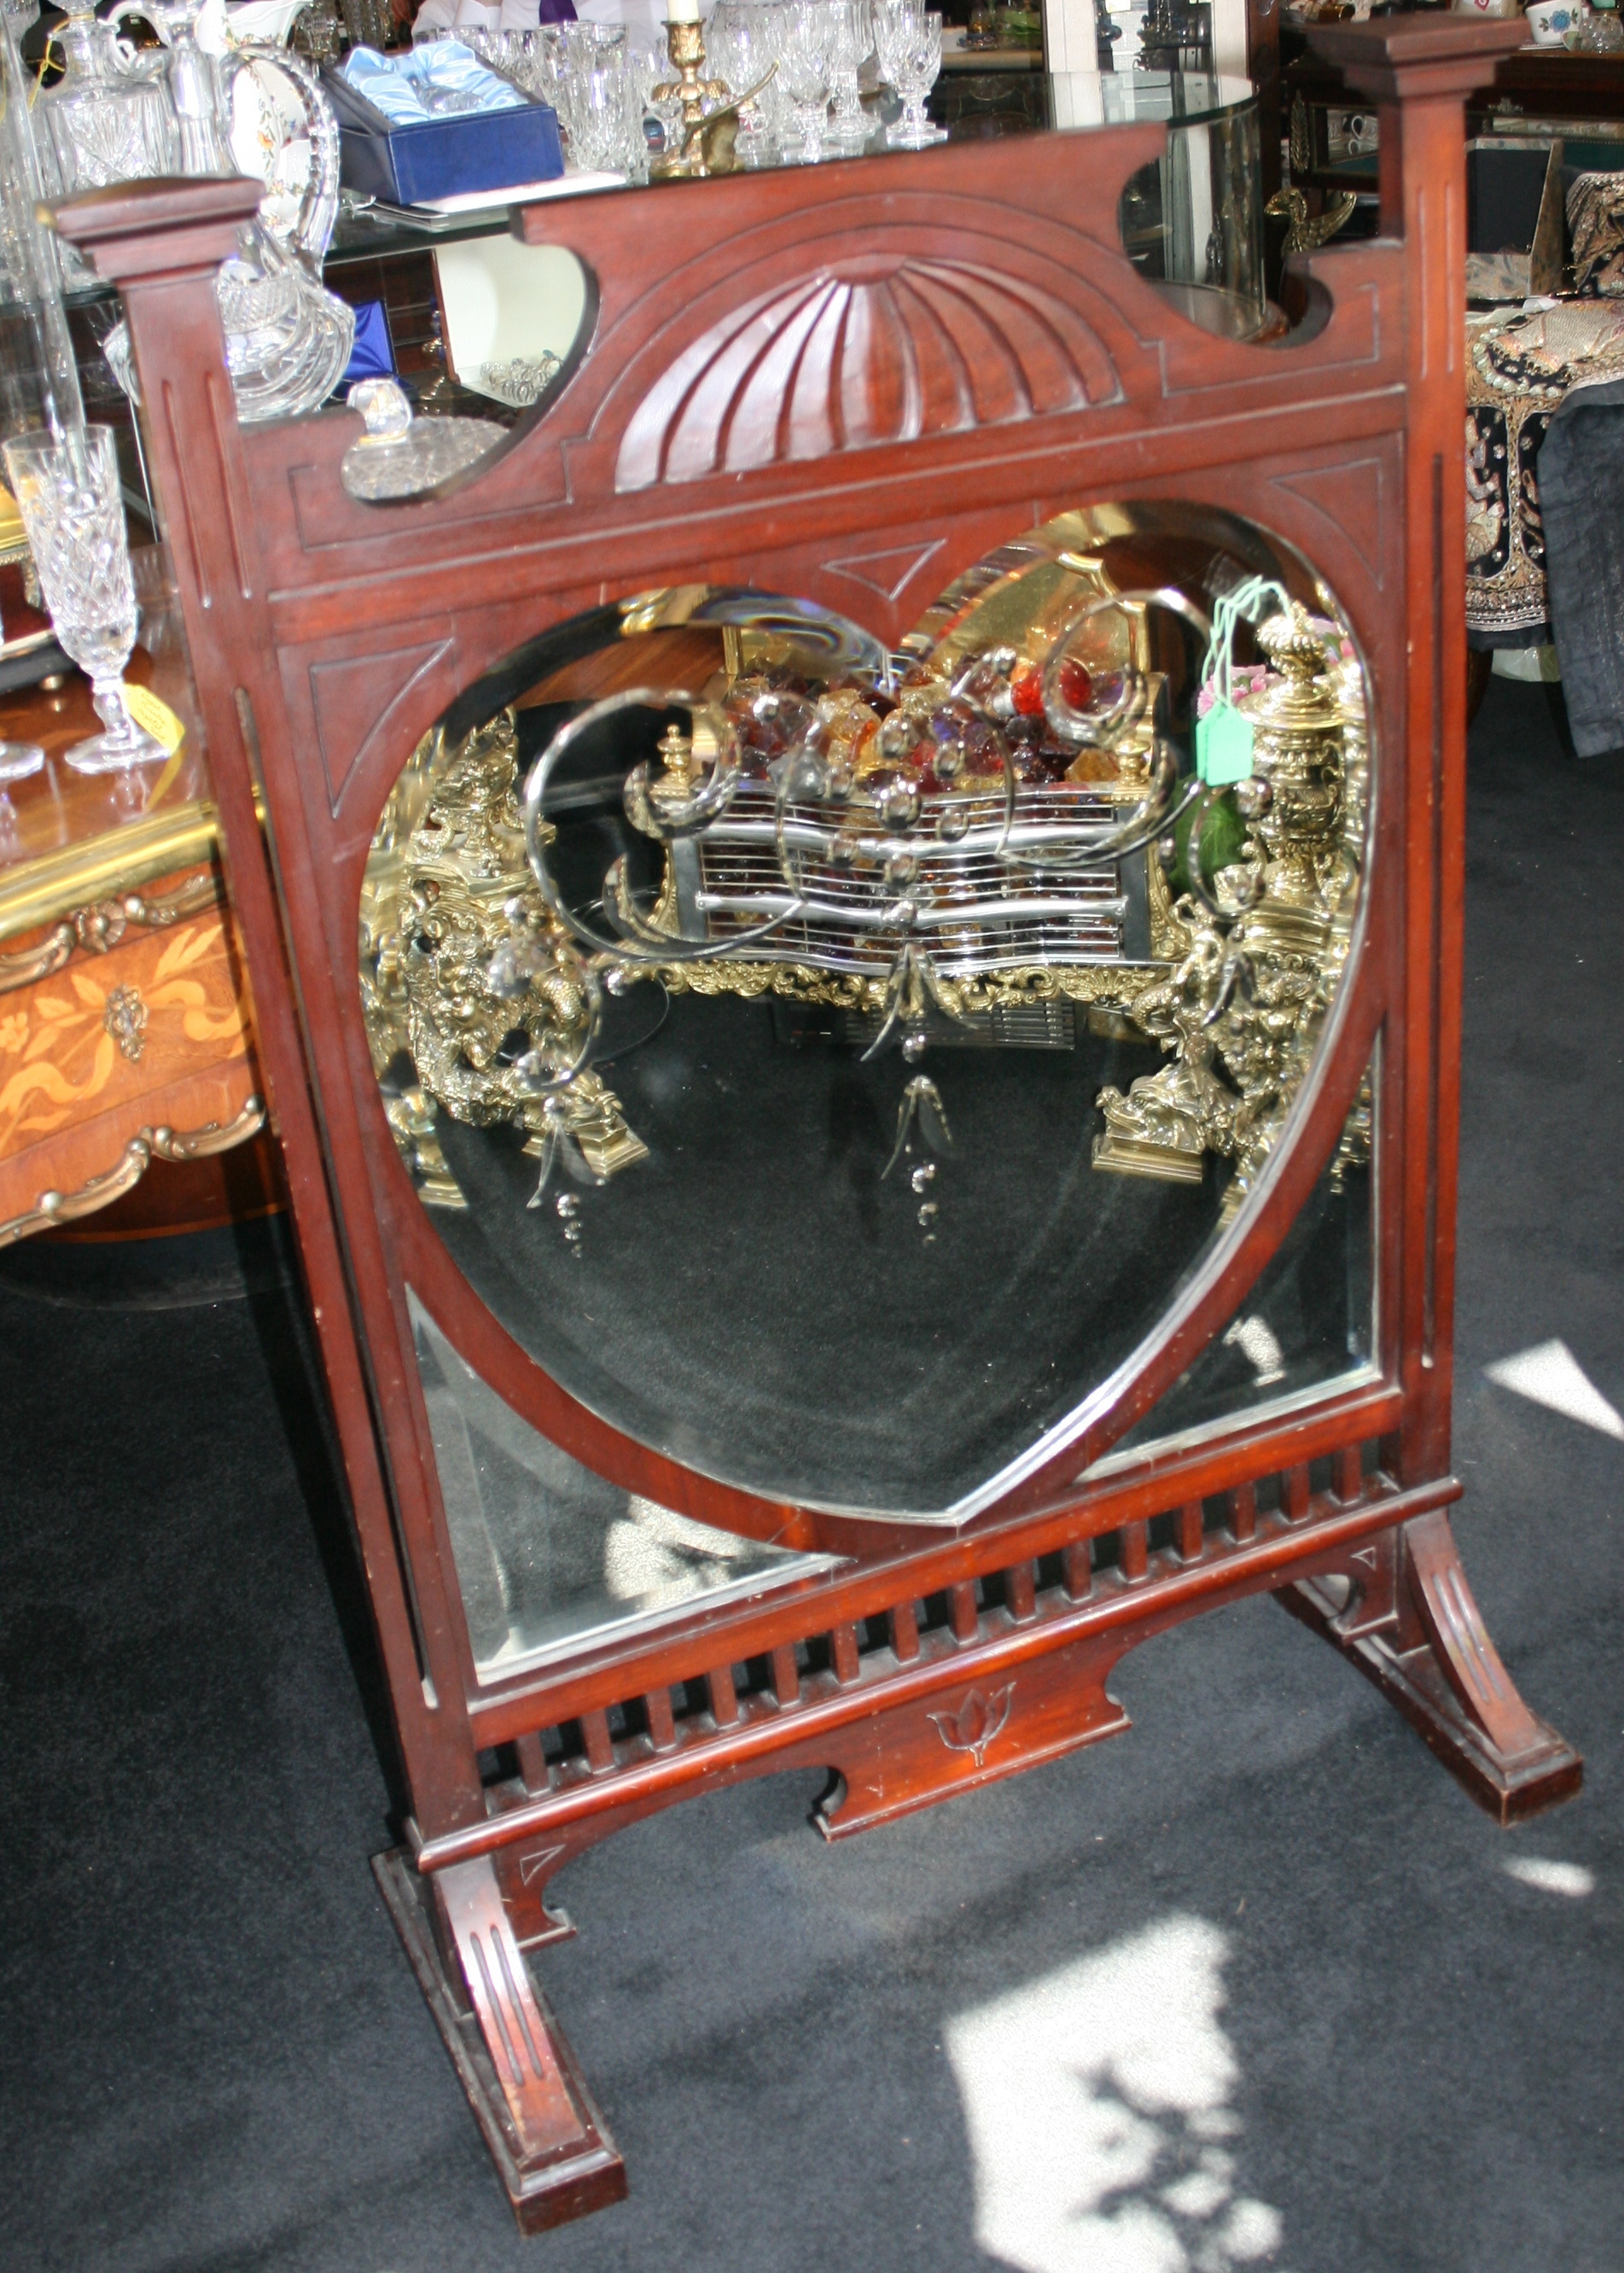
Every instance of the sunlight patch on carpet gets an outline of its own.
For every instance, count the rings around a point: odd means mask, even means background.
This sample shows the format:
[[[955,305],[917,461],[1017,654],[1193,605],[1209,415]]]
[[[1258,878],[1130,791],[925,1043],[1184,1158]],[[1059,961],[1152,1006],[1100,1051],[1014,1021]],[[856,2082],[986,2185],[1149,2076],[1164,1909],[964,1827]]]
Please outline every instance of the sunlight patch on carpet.
[[[1595,1889],[1594,1873],[1585,1865],[1531,1857],[1517,1857],[1506,1860],[1502,1866],[1509,1876],[1535,1889],[1575,1899],[1589,1896]]]
[[[1242,2124],[1229,2103],[1239,2076],[1237,2059],[1219,2021],[1229,1942],[1222,1931],[1197,1917],[1174,1916],[950,2022],[945,2037],[964,2108],[974,2160],[977,2240],[987,2253],[1023,2273],[1225,2273],[1269,2259],[1283,2237],[1279,2212],[1238,2190],[1234,2143]]]
[[[1624,1420],[1587,1377],[1564,1342],[1553,1339],[1486,1367],[1487,1378],[1511,1392],[1620,1440],[1624,1440]]]

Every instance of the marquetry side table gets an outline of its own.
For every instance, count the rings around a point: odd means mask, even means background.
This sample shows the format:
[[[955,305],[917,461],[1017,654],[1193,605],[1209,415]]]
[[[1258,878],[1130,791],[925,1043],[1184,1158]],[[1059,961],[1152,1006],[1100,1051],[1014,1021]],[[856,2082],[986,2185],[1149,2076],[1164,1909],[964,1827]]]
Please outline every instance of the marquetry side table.
[[[145,617],[149,648],[137,652],[130,675],[161,695],[187,730],[170,762],[127,777],[76,775],[61,754],[94,727],[87,686],[75,673],[58,686],[0,698],[0,732],[44,746],[46,767],[0,799],[0,1245],[92,1215],[131,1189],[153,1163],[206,1160],[256,1136],[265,1120],[247,986],[217,860],[215,813],[189,674],[171,619],[161,607]]]

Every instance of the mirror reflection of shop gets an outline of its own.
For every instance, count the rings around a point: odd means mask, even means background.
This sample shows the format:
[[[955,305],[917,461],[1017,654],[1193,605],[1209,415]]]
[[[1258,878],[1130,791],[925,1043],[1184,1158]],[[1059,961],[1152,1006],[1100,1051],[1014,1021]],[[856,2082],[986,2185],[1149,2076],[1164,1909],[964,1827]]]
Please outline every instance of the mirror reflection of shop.
[[[1225,515],[1145,505],[1068,514],[989,555],[955,580],[894,651],[810,604],[694,586],[641,596],[544,635],[463,696],[403,773],[377,833],[363,909],[363,990],[387,1119],[450,1267],[549,1377],[625,1434],[741,1490],[856,1515],[939,1522],[989,1503],[1123,1369],[1245,1209],[1313,1061],[1355,934],[1366,816],[1364,674],[1323,585],[1298,557]],[[597,1623],[661,1616],[700,1593],[793,1581],[805,1560],[628,1498],[573,1467],[475,1376],[427,1286],[414,1291],[417,1351],[460,1569],[470,1557],[492,1673]],[[1180,1386],[1139,1436],[1186,1435],[1369,1369],[1373,1330],[1368,1093],[1293,1245],[1210,1371]],[[1196,766],[1220,596],[1229,596],[1231,707],[1246,709],[1270,798],[1204,781]],[[1292,774],[1306,734],[1318,735],[1315,767]]]

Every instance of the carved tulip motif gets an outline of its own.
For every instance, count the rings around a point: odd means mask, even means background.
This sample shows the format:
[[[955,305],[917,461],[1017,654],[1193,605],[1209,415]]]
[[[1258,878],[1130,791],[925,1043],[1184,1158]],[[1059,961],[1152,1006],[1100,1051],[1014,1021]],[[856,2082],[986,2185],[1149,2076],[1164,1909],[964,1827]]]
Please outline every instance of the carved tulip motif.
[[[1015,1684],[1012,1681],[989,1696],[974,1688],[969,1692],[956,1713],[932,1712],[928,1715],[948,1750],[970,1752],[978,1769],[984,1766],[988,1748],[1007,1723]]]

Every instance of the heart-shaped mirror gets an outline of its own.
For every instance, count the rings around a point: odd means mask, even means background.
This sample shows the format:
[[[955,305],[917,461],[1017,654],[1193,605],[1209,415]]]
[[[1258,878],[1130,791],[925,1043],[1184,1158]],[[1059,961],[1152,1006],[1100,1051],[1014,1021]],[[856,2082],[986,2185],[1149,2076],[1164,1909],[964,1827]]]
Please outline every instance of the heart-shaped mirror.
[[[1171,1312],[1268,1181],[1322,1049],[1355,941],[1370,805],[1365,674],[1335,597],[1308,562],[1261,531],[1213,511],[1143,503],[1070,513],[1004,546],[957,579],[897,650],[797,600],[696,587],[638,596],[547,634],[464,694],[403,770],[377,829],[362,905],[362,992],[385,1113],[435,1235],[418,1276],[419,1353],[442,1400],[492,1320],[552,1386],[636,1445],[752,1501],[882,1523],[963,1524],[1055,1465],[1155,1352]],[[1240,1317],[1138,1433],[1207,1427],[1368,1362],[1371,1343],[1368,1084],[1332,1163]],[[760,1518],[655,1547],[725,1584],[778,1555]],[[512,1490],[509,1561],[543,1557],[547,1485]],[[545,1429],[515,1369],[502,1384],[515,1424]]]

